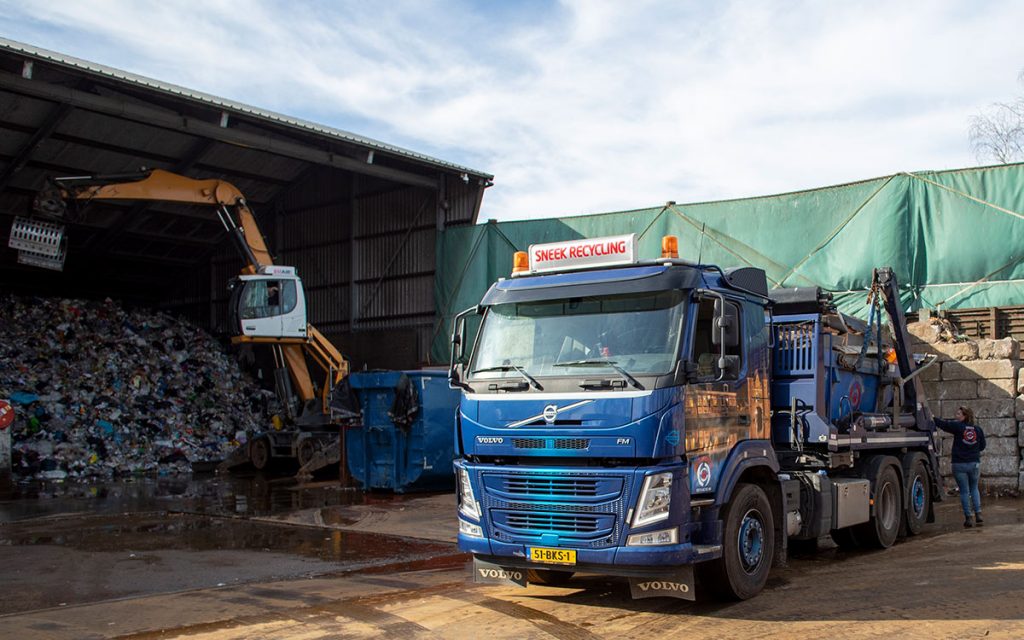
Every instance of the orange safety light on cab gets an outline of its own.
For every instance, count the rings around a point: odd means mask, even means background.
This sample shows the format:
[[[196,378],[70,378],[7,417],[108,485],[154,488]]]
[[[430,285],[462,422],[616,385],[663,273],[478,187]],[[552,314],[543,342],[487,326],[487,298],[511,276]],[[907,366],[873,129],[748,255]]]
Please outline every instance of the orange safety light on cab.
[[[890,364],[895,364],[897,361],[897,356],[896,352],[894,348],[888,348],[885,353],[885,360]]]
[[[678,258],[678,240],[677,236],[671,235],[667,235],[662,237],[662,251],[661,258]]]
[[[523,273],[529,271],[529,262],[528,253],[524,251],[518,251],[514,253],[513,260],[513,266],[512,273]]]

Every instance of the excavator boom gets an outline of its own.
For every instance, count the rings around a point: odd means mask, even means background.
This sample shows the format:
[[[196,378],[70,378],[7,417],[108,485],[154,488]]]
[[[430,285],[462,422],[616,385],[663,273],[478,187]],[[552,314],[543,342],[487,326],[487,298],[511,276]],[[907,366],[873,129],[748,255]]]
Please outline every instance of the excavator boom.
[[[63,202],[72,199],[80,201],[103,200],[137,200],[171,202],[190,204],[209,205],[216,208],[219,216],[234,211],[238,218],[232,228],[238,228],[248,250],[242,250],[248,263],[246,273],[256,273],[260,266],[271,265],[273,261],[260,231],[254,215],[247,205],[243,195],[233,184],[217,179],[197,180],[162,170],[155,169],[135,174],[116,176],[92,176],[57,178],[53,180]],[[59,215],[58,203],[45,205],[44,212]],[[220,220],[227,225],[233,221]]]

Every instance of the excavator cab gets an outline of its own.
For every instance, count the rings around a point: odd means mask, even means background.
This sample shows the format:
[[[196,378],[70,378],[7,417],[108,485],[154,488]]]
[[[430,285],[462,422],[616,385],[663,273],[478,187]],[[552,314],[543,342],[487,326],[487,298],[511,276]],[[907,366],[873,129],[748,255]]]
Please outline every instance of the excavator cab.
[[[241,275],[231,281],[231,300],[232,328],[236,335],[261,338],[307,338],[307,322],[305,298],[302,283],[294,267],[268,266],[260,269],[259,274]]]

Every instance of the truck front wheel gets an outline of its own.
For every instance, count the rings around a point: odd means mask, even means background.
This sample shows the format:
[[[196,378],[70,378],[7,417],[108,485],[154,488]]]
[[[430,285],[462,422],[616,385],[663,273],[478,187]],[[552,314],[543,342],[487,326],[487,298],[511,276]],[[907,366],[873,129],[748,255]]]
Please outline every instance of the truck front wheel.
[[[769,574],[775,551],[774,524],[771,507],[765,492],[757,485],[742,483],[737,485],[734,495],[724,509],[723,520],[724,524],[722,557],[710,562],[708,568],[708,587],[722,599],[743,600],[753,597],[763,589]]]

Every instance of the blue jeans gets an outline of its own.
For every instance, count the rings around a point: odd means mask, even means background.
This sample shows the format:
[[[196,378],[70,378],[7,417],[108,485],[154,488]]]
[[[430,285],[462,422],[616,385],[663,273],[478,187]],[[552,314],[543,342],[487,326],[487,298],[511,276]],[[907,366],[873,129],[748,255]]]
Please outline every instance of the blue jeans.
[[[980,464],[976,462],[968,462],[966,463],[952,463],[952,470],[959,489],[961,505],[965,517],[972,516],[971,501],[973,500],[974,507],[973,512],[981,512],[980,494],[978,486],[980,471]]]

